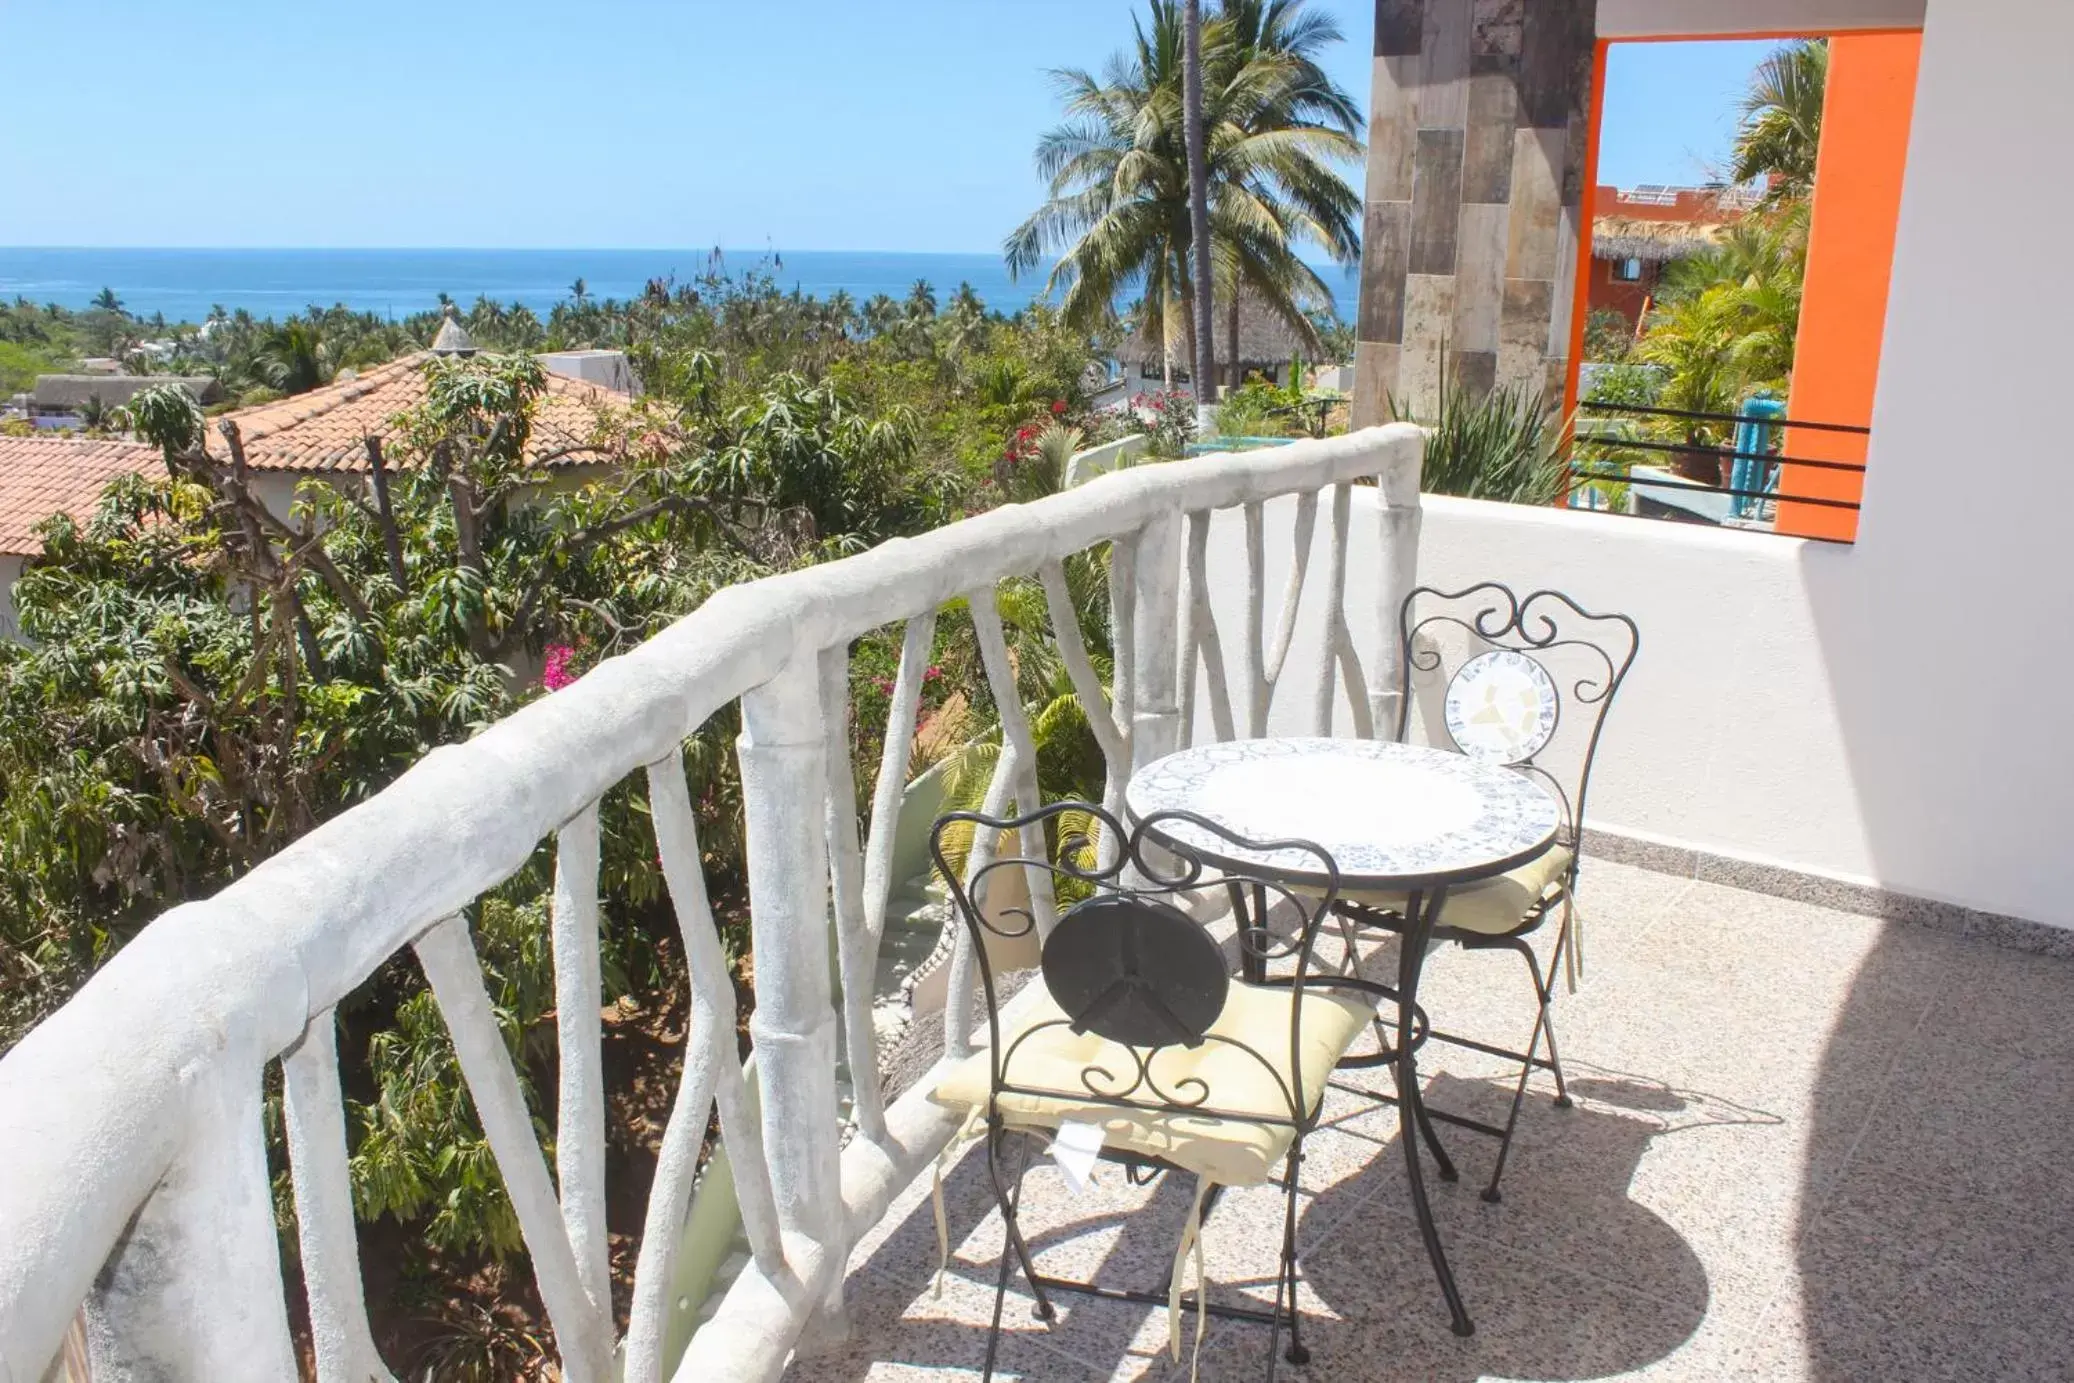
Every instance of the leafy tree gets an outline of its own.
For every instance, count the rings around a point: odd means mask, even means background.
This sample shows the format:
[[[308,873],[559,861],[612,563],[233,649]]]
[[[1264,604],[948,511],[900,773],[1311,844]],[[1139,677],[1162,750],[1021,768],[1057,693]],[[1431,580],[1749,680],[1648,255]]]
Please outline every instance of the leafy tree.
[[[1310,312],[1331,310],[1331,291],[1297,252],[1304,245],[1320,245],[1345,263],[1358,259],[1360,198],[1338,169],[1359,156],[1358,121],[1350,99],[1325,77],[1310,56],[1338,35],[1327,21],[1303,11],[1302,0],[1269,0],[1261,5],[1226,5],[1205,25],[1202,56],[1210,235],[1219,279],[1259,295],[1313,351],[1320,345]],[[1148,0],[1148,14],[1135,23],[1134,46],[1112,58],[1100,78],[1078,68],[1054,72],[1070,120],[1042,138],[1035,159],[1049,199],[1007,238],[1005,249],[1011,272],[1020,275],[1058,251],[1046,288],[1062,288],[1066,321],[1085,330],[1101,324],[1126,286],[1139,290],[1139,327],[1177,347],[1191,336],[1195,273],[1190,269],[1189,184],[1182,114],[1182,24],[1175,0]]]
[[[116,314],[125,314],[126,310],[122,301],[111,288],[105,286],[92,300],[90,305],[94,310]]]

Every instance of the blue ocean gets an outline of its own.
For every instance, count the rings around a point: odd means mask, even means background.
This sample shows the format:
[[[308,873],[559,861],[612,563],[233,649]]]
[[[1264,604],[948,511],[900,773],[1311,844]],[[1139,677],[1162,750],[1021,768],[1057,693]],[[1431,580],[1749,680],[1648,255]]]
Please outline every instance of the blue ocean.
[[[135,316],[199,324],[215,306],[278,319],[308,307],[341,305],[400,317],[434,308],[442,291],[465,306],[480,296],[522,304],[544,317],[580,277],[593,298],[635,297],[652,278],[689,281],[717,265],[726,273],[767,272],[783,287],[822,297],[843,289],[860,303],[879,293],[902,298],[918,279],[932,283],[941,299],[968,281],[990,308],[1011,313],[1039,296],[1045,283],[1042,272],[1014,281],[998,255],[813,251],[611,250],[0,248],[0,298],[82,308],[105,287]],[[1327,266],[1320,273],[1334,290],[1342,319],[1352,322],[1357,286],[1353,272]]]

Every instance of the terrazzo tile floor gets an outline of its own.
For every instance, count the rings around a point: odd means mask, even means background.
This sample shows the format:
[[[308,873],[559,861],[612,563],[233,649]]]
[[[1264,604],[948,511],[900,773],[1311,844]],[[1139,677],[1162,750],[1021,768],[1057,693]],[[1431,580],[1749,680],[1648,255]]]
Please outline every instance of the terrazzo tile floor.
[[[1497,1145],[1472,1133],[1442,1129],[1462,1181],[1427,1180],[1445,1243],[1477,1330],[1455,1338],[1413,1226],[1395,1110],[1335,1089],[1299,1177],[1306,1368],[1280,1365],[1280,1378],[1350,1380],[2074,1379],[2074,1178],[2063,1155],[2074,1106],[2074,962],[1593,860],[1585,865],[1586,971],[1579,991],[1559,998],[1558,1029],[1575,1107],[1555,1109],[1546,1077],[1534,1084],[1497,1205],[1480,1199]],[[944,1175],[951,1255],[940,1293],[928,1178],[904,1195],[854,1255],[847,1287],[851,1333],[837,1352],[793,1361],[789,1383],[977,1378],[985,1347],[1004,1230],[975,1150]],[[1165,1309],[1063,1295],[1057,1324],[1043,1326],[1019,1277],[1010,1283],[997,1378],[1043,1380],[1263,1378],[1265,1329],[1213,1319],[1195,1361],[1190,1316],[1174,1361]],[[1168,1272],[1193,1187],[1172,1176],[1140,1189],[1106,1166],[1083,1194],[1041,1156],[1027,1173],[1022,1220],[1041,1272],[1151,1290]],[[1440,1027],[1517,1044],[1532,1016],[1518,958],[1446,948],[1428,963],[1425,1002]],[[1283,1205],[1276,1187],[1231,1192],[1206,1223],[1206,1270],[1212,1298],[1270,1300]],[[1429,1106],[1492,1117],[1510,1090],[1490,1059],[1435,1043],[1421,1055]],[[1352,1082],[1381,1089],[1378,1073],[1352,1073]]]

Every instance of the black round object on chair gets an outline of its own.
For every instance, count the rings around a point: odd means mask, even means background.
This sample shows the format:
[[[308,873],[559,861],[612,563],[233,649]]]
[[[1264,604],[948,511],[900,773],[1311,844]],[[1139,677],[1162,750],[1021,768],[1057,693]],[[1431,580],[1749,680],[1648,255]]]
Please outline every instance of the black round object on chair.
[[[1047,988],[1077,1032],[1093,1032],[1108,1040],[1134,1047],[1197,1046],[1223,1009],[1230,983],[1224,954],[1199,923],[1171,903],[1119,895],[1094,898],[1072,909],[1057,925],[1042,951],[1042,972]]]

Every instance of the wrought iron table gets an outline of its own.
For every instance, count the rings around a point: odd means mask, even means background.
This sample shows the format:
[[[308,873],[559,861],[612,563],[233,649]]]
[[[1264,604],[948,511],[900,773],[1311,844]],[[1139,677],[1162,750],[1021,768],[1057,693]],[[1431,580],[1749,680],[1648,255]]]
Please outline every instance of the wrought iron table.
[[[1426,1025],[1416,995],[1434,923],[1450,887],[1496,877],[1531,861],[1555,844],[1562,809],[1549,792],[1523,774],[1452,752],[1391,742],[1312,738],[1272,738],[1196,746],[1156,761],[1133,776],[1126,789],[1126,811],[1137,822],[1177,809],[1206,818],[1233,833],[1260,841],[1297,840],[1322,846],[1338,866],[1341,891],[1403,895],[1405,924],[1399,949],[1396,1036],[1386,1049],[1394,1074],[1414,1210],[1458,1335],[1473,1329],[1447,1264],[1427,1199],[1414,1125],[1430,1148],[1444,1180],[1456,1176],[1421,1100],[1416,1061]],[[1214,863],[1275,875],[1293,884],[1326,884],[1309,852],[1292,849],[1240,852],[1214,833],[1168,817],[1154,830],[1168,846]],[[1264,980],[1260,966],[1241,948],[1249,979]]]

